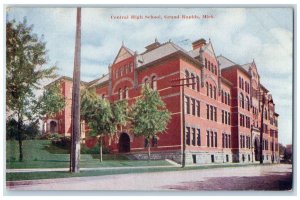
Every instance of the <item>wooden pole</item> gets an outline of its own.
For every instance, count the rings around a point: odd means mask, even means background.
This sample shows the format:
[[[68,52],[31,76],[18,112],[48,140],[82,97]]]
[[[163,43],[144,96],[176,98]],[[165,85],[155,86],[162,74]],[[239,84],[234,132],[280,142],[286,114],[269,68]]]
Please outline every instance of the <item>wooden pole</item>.
[[[72,115],[72,119],[71,124],[72,128],[71,141],[72,139],[71,147],[70,172],[75,173],[79,173],[80,169],[79,167],[80,153],[80,74],[81,52],[81,8],[77,8],[76,32],[75,51],[73,77],[72,103],[72,109],[71,111]]]

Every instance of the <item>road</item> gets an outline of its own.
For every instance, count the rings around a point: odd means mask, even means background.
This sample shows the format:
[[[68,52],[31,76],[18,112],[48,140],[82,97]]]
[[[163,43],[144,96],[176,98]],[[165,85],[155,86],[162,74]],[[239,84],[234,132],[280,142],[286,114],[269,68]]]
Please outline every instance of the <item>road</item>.
[[[282,164],[277,164],[275,165],[251,166],[235,167],[181,171],[157,172],[134,174],[108,175],[104,176],[67,178],[28,181],[14,182],[7,182],[7,189],[10,190],[66,190],[102,190],[137,191],[183,191],[188,190],[192,191],[223,190],[290,190],[292,186],[292,165]]]

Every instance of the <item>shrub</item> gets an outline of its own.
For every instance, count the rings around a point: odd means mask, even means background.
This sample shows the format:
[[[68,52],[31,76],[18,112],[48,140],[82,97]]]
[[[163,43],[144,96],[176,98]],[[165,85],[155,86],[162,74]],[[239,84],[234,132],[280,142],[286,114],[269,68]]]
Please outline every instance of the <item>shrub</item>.
[[[94,147],[90,148],[89,148],[84,144],[82,144],[81,147],[81,153],[84,154],[99,154],[100,152],[99,145],[95,145]],[[104,146],[102,148],[102,153],[105,154],[109,154],[110,152],[109,148]]]
[[[51,143],[54,145],[58,147],[66,149],[71,147],[71,138],[66,136],[65,137],[55,138],[54,137],[51,141]]]

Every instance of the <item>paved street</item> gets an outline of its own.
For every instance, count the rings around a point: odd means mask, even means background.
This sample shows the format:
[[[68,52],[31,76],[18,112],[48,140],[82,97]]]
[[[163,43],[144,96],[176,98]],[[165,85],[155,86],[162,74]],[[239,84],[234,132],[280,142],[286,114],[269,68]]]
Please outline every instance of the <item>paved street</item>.
[[[186,190],[196,191],[207,190],[290,190],[292,183],[292,165],[274,165],[234,167],[209,169],[203,170],[191,170],[176,172],[157,172],[134,174],[112,175],[92,177],[85,177],[69,178],[27,181],[22,181],[8,182],[7,185],[8,190],[117,190],[130,191],[134,190],[147,191],[170,191],[177,190],[181,191]]]

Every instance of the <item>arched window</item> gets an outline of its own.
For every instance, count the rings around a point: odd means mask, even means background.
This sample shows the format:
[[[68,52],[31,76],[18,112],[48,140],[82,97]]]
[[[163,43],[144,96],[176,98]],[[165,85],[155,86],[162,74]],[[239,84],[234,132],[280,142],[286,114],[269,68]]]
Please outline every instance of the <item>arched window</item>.
[[[215,75],[217,75],[217,66],[215,64]]]
[[[231,105],[231,103],[230,100],[231,102],[230,95],[229,93],[227,97],[228,99],[228,105]]]
[[[186,82],[184,83],[189,84],[189,73],[186,69],[185,74]],[[189,87],[189,85],[186,86]]]
[[[192,87],[193,91],[195,88],[195,83],[194,85],[195,81],[195,77],[193,73],[191,73],[191,77]]]
[[[209,93],[208,82],[206,82],[206,88],[207,96],[209,96]]]
[[[213,89],[214,99],[216,99],[216,87],[215,85]]]
[[[198,93],[200,90],[200,80],[198,75],[196,78],[196,84]]]
[[[210,72],[210,61],[208,61],[208,69]]]
[[[240,107],[244,108],[244,97],[242,93],[240,93]]]
[[[124,87],[124,99],[128,99],[128,87]]]
[[[246,103],[245,101],[246,105],[246,108],[249,112],[250,110],[250,104],[248,96],[246,96]]]
[[[157,90],[157,81],[156,76],[152,76],[151,85],[151,86],[153,90]]]
[[[205,57],[205,68],[207,68],[207,59]]]
[[[224,103],[227,104],[227,92],[225,92],[224,99]]]
[[[105,94],[102,94],[102,99],[106,98],[105,97]]]
[[[144,81],[144,84],[149,86],[149,79],[147,77]]]
[[[119,99],[122,100],[122,89],[120,87],[119,92]]]
[[[210,83],[209,87],[210,91],[210,97],[212,98],[213,97],[212,90],[212,85]]]

